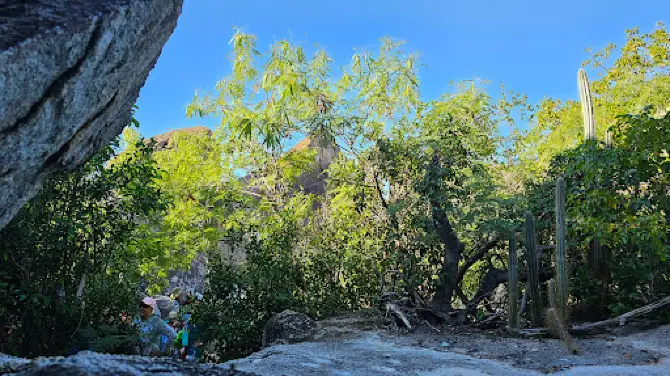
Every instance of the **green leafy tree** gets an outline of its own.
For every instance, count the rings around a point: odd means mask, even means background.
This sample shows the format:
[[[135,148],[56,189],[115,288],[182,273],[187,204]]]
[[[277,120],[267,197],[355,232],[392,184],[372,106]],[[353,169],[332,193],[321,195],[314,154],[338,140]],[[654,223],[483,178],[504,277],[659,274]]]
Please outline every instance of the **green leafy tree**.
[[[670,38],[664,24],[660,23],[650,33],[640,33],[639,28],[626,30],[627,39],[625,44],[619,48],[614,44],[609,44],[603,49],[592,54],[591,58],[584,62],[583,66],[596,74],[597,78],[591,83],[596,121],[596,134],[599,139],[604,140],[607,129],[615,125],[619,115],[638,113],[647,106],[651,106],[651,113],[661,116],[670,110]],[[563,151],[576,146],[583,140],[583,124],[579,101],[570,100],[566,101],[546,97],[540,104],[535,117],[535,124],[521,140],[522,145],[519,156],[521,161],[519,174],[529,179],[540,176],[547,167],[553,157]]]
[[[499,261],[494,261],[500,234],[511,225],[507,217],[511,207],[495,195],[498,190],[491,173],[499,143],[498,128],[505,120],[506,110],[488,96],[484,90],[473,83],[453,94],[445,95],[441,100],[427,103],[415,120],[398,123],[391,128],[390,137],[379,141],[376,165],[389,188],[385,205],[395,226],[391,227],[396,234],[396,245],[413,244],[408,250],[394,252],[406,259],[400,264],[423,266],[421,285],[426,286],[427,298],[434,292],[433,303],[439,310],[452,310],[453,298],[457,296],[462,304],[475,308],[491,287],[482,285],[483,273],[487,273],[489,279],[501,274],[504,267]],[[410,249],[417,246],[424,250],[416,252]],[[430,279],[436,275],[440,277],[433,284]],[[479,272],[468,275],[472,267]],[[414,259],[415,254],[421,255],[421,259]],[[416,239],[407,236],[413,233]]]
[[[569,237],[572,241],[569,254],[576,280],[572,293],[580,312],[587,312],[593,315],[581,318],[597,319],[612,313],[620,313],[649,303],[668,292],[670,286],[667,282],[667,260],[670,231],[668,191],[667,192],[670,161],[668,157],[668,145],[670,141],[670,116],[654,117],[653,107],[648,107],[638,115],[622,115],[612,129],[612,147],[603,147],[592,141],[564,152],[555,157],[547,174],[547,180],[532,185],[529,191],[529,200],[534,212],[540,219],[539,232],[546,242],[551,242],[553,214],[548,203],[553,200],[551,184],[557,176],[565,176],[567,184],[567,212]],[[594,260],[590,244],[596,238],[603,247],[602,256]]]
[[[524,102],[521,96],[496,102],[475,82],[464,86],[434,102],[419,101],[416,56],[404,53],[399,42],[384,38],[378,53],[355,53],[350,64],[335,74],[330,57],[322,49],[308,55],[303,47],[283,40],[275,44],[265,56],[256,50],[254,37],[237,31],[231,42],[234,53],[232,74],[217,84],[217,93],[195,97],[186,114],[193,116],[221,116],[222,122],[216,133],[223,147],[222,165],[240,173],[242,186],[230,187],[253,199],[240,205],[236,213],[221,219],[233,244],[241,239],[257,239],[246,245],[247,259],[242,265],[232,265],[212,255],[206,303],[201,307],[202,325],[213,328],[225,341],[211,341],[219,354],[240,354],[257,346],[259,337],[239,348],[231,328],[247,327],[258,335],[262,321],[281,308],[301,309],[318,317],[345,310],[369,307],[379,301],[380,277],[392,270],[399,273],[401,294],[429,299],[438,291],[437,308],[452,310],[453,280],[462,302],[475,307],[491,291],[480,291],[480,281],[490,268],[502,273],[504,266],[495,256],[498,230],[509,226],[507,219],[494,219],[494,214],[508,213],[509,205],[493,198],[499,188],[491,178],[494,158],[502,140],[498,135],[500,126],[509,122],[511,110]],[[337,144],[342,152],[327,171],[327,193],[322,197],[307,198],[296,186],[303,174],[310,171],[318,151],[297,148],[287,151],[290,141],[302,136],[328,145]],[[283,239],[278,241],[277,222],[299,227],[282,227]],[[230,307],[230,315],[218,315],[223,306]],[[450,238],[456,239],[458,248],[450,248]],[[440,166],[432,166],[437,157]]]
[[[165,202],[155,182],[160,175],[151,157],[151,149],[140,143],[123,161],[110,162],[114,155],[114,145],[105,147],[82,166],[73,171],[55,175],[47,180],[40,191],[1,232],[0,255],[3,261],[0,270],[0,318],[3,328],[0,351],[26,356],[64,354],[67,350],[91,346],[91,333],[111,323],[121,324],[120,313],[136,311],[136,293],[139,282],[139,265],[145,256],[138,240],[141,220],[165,208]],[[107,348],[113,347],[109,340],[129,337],[112,337],[108,329]]]
[[[149,290],[155,292],[165,289],[169,270],[188,269],[195,256],[214,248],[221,236],[222,224],[221,218],[226,218],[235,202],[243,199],[239,194],[239,184],[230,169],[225,166],[222,160],[222,147],[208,132],[174,132],[169,139],[169,144],[162,150],[154,151],[153,159],[164,174],[156,184],[170,203],[169,208],[158,217],[152,218],[146,237],[147,248],[155,249],[155,257],[140,266],[142,273],[150,283]]]
[[[360,146],[355,142],[369,141],[382,131],[386,121],[410,114],[419,104],[416,56],[403,53],[399,48],[402,44],[392,39],[384,39],[377,55],[366,51],[353,55],[351,64],[344,68],[338,79],[333,78],[332,60],[323,49],[318,49],[309,55],[303,47],[284,40],[273,44],[268,55],[263,55],[256,49],[254,36],[237,31],[231,40],[234,54],[232,75],[217,83],[217,93],[196,97],[187,109],[187,116],[220,116],[222,126],[220,132],[231,139],[237,139],[241,136],[258,139],[270,148],[277,149],[291,136],[310,133],[341,137],[347,146]]]

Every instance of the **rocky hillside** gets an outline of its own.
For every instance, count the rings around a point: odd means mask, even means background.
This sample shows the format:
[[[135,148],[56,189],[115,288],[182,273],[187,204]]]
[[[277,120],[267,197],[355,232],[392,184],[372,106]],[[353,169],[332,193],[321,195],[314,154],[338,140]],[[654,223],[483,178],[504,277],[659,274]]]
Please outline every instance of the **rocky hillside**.
[[[326,191],[326,171],[332,162],[337,158],[340,153],[340,149],[337,144],[319,137],[312,137],[308,136],[295,145],[288,153],[309,149],[316,151],[314,165],[313,169],[304,173],[298,178],[298,182],[294,188],[308,194],[313,194],[319,196],[325,195]]]
[[[195,127],[190,127],[174,130],[154,136],[150,138],[145,139],[145,144],[149,144],[152,140],[155,142],[154,147],[154,152],[158,152],[168,150],[173,148],[173,144],[174,136],[177,132],[183,134],[205,134],[210,137],[213,135],[212,130],[204,126],[193,126]]]

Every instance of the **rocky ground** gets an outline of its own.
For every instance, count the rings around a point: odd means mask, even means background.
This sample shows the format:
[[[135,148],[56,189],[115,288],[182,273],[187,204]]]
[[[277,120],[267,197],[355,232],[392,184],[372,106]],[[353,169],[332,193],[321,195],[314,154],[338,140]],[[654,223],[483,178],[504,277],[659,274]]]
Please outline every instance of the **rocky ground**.
[[[514,338],[498,330],[478,330],[467,327],[454,328],[421,326],[411,331],[388,328],[389,321],[381,318],[377,312],[371,312],[341,316],[320,322],[320,331],[313,340],[296,344],[271,346],[249,357],[218,365],[190,364],[168,359],[155,359],[142,357],[105,355],[86,352],[67,358],[44,358],[33,360],[18,359],[0,355],[0,374],[28,375],[195,375],[248,376],[321,375],[350,376],[379,375],[449,376],[516,375],[524,376],[550,374],[559,376],[574,375],[670,375],[670,325],[644,331],[636,330],[634,326],[627,327],[629,332],[575,339],[579,354],[572,355],[559,340],[549,339]]]
[[[190,376],[201,375],[224,376],[253,376],[254,374],[236,370],[227,365],[197,364],[183,362],[171,359],[99,354],[91,352],[81,352],[76,355],[68,357],[61,357],[39,358],[32,360],[22,359],[0,354],[0,375],[29,376],[55,375],[60,376],[137,376],[142,375],[165,376],[174,376],[181,375]]]
[[[582,365],[632,365],[656,363],[666,355],[657,347],[650,344],[645,337],[642,342],[648,346],[638,346],[627,337],[603,336],[575,339],[578,354],[573,355],[561,341],[555,339],[539,338],[534,339],[510,337],[497,331],[480,331],[469,329],[456,329],[442,328],[440,333],[421,329],[417,332],[406,335],[394,335],[386,334],[382,337],[399,344],[462,354],[481,359],[490,359],[507,363],[515,367],[544,372],[555,372]],[[647,337],[652,335],[653,331],[646,333]]]
[[[440,328],[420,327],[411,332],[383,329],[384,322],[373,313],[344,316],[322,322],[322,332],[316,340],[294,345],[273,346],[247,358],[230,362],[238,369],[264,375],[453,375],[537,375],[550,373],[560,375],[670,375],[670,359],[663,358],[670,355],[670,326],[629,335],[596,337],[575,339],[580,353],[572,356],[560,341],[551,339],[510,338],[497,331],[474,330],[470,328]]]

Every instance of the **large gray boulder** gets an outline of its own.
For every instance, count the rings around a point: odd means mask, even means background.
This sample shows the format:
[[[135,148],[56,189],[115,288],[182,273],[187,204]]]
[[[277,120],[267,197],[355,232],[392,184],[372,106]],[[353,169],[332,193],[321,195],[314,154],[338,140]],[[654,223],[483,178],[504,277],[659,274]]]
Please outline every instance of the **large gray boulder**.
[[[226,376],[253,376],[253,373],[238,371],[230,366],[207,364],[190,363],[166,358],[154,358],[135,356],[109,355],[90,352],[82,352],[70,357],[60,357],[38,358],[32,361],[24,359],[7,357],[0,355],[0,374],[5,375],[37,376],[46,375],[77,376],[123,376],[156,375],[166,376],[171,375],[203,375]]]
[[[38,191],[42,179],[56,171],[73,168],[85,162],[95,151],[112,140],[130,121],[131,109],[150,71],[156,62],[164,45],[175,28],[184,0],[2,0],[0,4],[0,228],[4,227],[24,203]]]
[[[279,344],[291,344],[313,340],[318,333],[319,328],[317,323],[307,315],[290,310],[285,310],[272,316],[265,325],[262,340],[263,347],[273,346]]]

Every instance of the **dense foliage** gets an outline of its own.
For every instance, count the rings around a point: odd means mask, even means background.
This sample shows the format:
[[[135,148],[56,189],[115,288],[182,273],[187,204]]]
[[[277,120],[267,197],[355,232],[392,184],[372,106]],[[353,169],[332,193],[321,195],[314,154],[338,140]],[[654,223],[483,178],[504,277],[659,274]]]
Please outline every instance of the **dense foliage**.
[[[556,177],[565,176],[567,184],[567,212],[570,244],[569,251],[574,274],[573,298],[582,311],[595,319],[613,313],[621,313],[652,302],[669,293],[667,256],[670,252],[670,211],[668,191],[670,175],[670,161],[667,148],[670,143],[670,114],[658,119],[652,116],[648,107],[640,115],[623,115],[612,129],[612,147],[607,147],[591,141],[554,157],[546,180],[531,187],[529,193],[534,213],[541,219],[540,231],[545,242],[550,242],[554,220],[551,205]],[[600,244],[601,251],[592,249],[594,240]]]
[[[139,242],[143,226],[141,219],[163,209],[166,204],[154,182],[160,175],[151,156],[151,148],[141,144],[122,161],[110,161],[115,153],[111,145],[105,148],[76,170],[55,175],[47,180],[40,191],[0,233],[0,257],[2,261],[0,271],[0,323],[3,328],[0,345],[0,352],[29,356],[65,353],[85,348],[103,349],[109,351],[129,351],[128,346],[133,337],[132,331],[122,319],[121,313],[135,312],[140,262],[149,256]]]
[[[230,178],[231,172],[222,164],[222,146],[206,133],[185,134],[176,131],[165,148],[158,148],[152,152],[152,159],[161,172],[161,178],[156,181],[155,185],[169,205],[158,217],[147,218],[147,227],[142,233],[141,244],[146,256],[139,266],[141,275],[147,283],[148,292],[155,294],[165,290],[167,286],[169,271],[188,268],[196,255],[214,247],[222,236],[218,218],[228,218],[231,205],[240,200],[235,180]],[[123,139],[128,145],[117,159],[122,159],[134,152],[139,145],[149,144],[149,140],[142,140],[140,134],[129,128],[124,133]]]
[[[595,73],[597,78],[590,83],[594,96],[594,109],[597,127],[596,134],[600,140],[604,140],[607,129],[617,123],[619,116],[627,114],[637,114],[649,105],[654,116],[662,116],[670,107],[669,99],[670,95],[670,35],[663,24],[659,24],[649,33],[640,33],[638,28],[626,30],[627,38],[626,43],[619,48],[614,44],[609,44],[603,49],[592,53],[590,58],[581,65]],[[518,156],[521,161],[519,174],[521,179],[537,179],[548,167],[553,157],[560,152],[576,147],[584,140],[582,115],[579,100],[564,101],[552,98],[545,98],[539,105],[534,114],[535,124],[518,142],[523,145],[519,148]]]
[[[599,319],[646,304],[670,292],[667,256],[670,251],[670,101],[670,37],[661,23],[648,35],[629,29],[627,43],[618,50],[613,44],[594,54],[585,66],[602,74],[592,84],[598,139],[585,141],[580,103],[549,98],[532,107],[521,94],[504,91],[494,95],[479,79],[465,82],[435,100],[421,100],[418,57],[403,51],[401,42],[385,38],[377,52],[360,51],[339,71],[324,49],[310,50],[288,41],[278,41],[265,54],[257,50],[254,36],[238,31],[232,39],[233,72],[216,84],[216,93],[196,95],[186,115],[221,117],[221,126],[213,133],[173,132],[166,147],[155,150],[132,129],[125,130],[123,152],[113,158],[109,147],[77,171],[52,178],[2,233],[0,252],[6,262],[0,272],[0,317],[11,330],[0,350],[29,355],[60,352],[88,338],[108,338],[97,345],[108,348],[126,329],[115,324],[119,313],[130,309],[141,279],[152,293],[164,290],[170,270],[188,267],[196,254],[207,254],[209,271],[204,301],[196,307],[194,321],[202,330],[207,355],[218,360],[246,355],[259,348],[264,324],[271,315],[289,307],[318,318],[377,305],[392,296],[411,306],[428,305],[440,314],[459,311],[459,322],[472,321],[489,309],[494,290],[507,281],[507,236],[519,229],[526,209],[537,222],[537,240],[545,251],[541,262],[543,283],[551,276],[556,229],[554,206],[555,182],[562,175],[566,184],[570,301],[574,320]],[[521,236],[519,266],[526,265],[528,254]],[[527,282],[527,273],[520,267],[519,280]]]
[[[218,133],[228,166],[245,172],[243,191],[256,198],[247,202],[235,222],[232,239],[252,238],[244,247],[249,258],[239,266],[218,259],[211,267],[207,302],[202,306],[202,324],[216,329],[217,344],[209,350],[225,357],[248,353],[259,345],[262,323],[273,313],[288,307],[320,317],[335,312],[373,306],[387,289],[413,300],[430,301],[441,311],[461,307],[476,316],[497,285],[507,281],[505,235],[520,225],[523,210],[530,208],[539,220],[539,244],[554,244],[553,192],[556,177],[564,176],[568,182],[569,256],[571,262],[572,298],[576,319],[600,318],[650,302],[668,289],[665,267],[668,239],[666,118],[661,118],[667,107],[668,34],[661,24],[650,34],[628,31],[628,41],[617,57],[613,45],[596,54],[586,65],[603,68],[607,73],[593,83],[600,137],[610,127],[613,145],[607,149],[596,142],[582,143],[582,120],[578,102],[565,103],[547,98],[536,108],[527,105],[523,96],[505,92],[495,101],[480,84],[469,83],[433,102],[420,101],[416,57],[403,53],[399,42],[384,40],[378,54],[360,53],[336,75],[326,53],[320,50],[309,56],[302,46],[280,41],[265,55],[255,50],[254,37],[237,32],[232,41],[235,54],[233,73],[217,85],[217,95],[197,96],[188,111],[193,115],[223,117]],[[297,175],[310,172],[309,157],[298,158],[295,149],[287,154],[285,146],[290,140],[305,136],[338,145],[342,153],[329,165],[326,192],[308,204],[304,195],[295,193]],[[521,133],[517,121],[526,119],[537,125]],[[594,238],[606,257],[591,258]],[[314,208],[311,212],[294,209],[297,202]],[[551,266],[551,252],[545,252],[543,265]],[[502,127],[513,129],[509,137],[500,136]]]
[[[526,195],[530,208],[540,221],[540,237],[545,244],[553,244],[553,186],[557,177],[562,175],[566,178],[567,188],[569,254],[573,278],[572,294],[576,312],[583,319],[598,319],[614,313],[621,313],[651,302],[667,291],[668,224],[670,220],[668,208],[668,112],[670,108],[670,35],[660,23],[651,33],[641,34],[637,28],[627,31],[627,41],[619,50],[612,44],[597,52],[583,65],[595,69],[599,76],[592,84],[597,141],[584,142],[580,103],[575,101],[562,102],[548,98],[543,101],[536,112],[537,125],[520,138],[519,163],[507,166],[508,171],[529,188]]]

